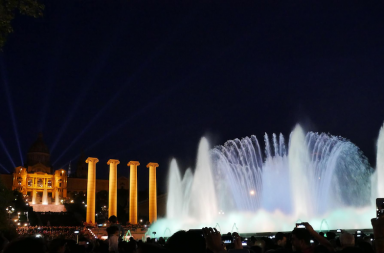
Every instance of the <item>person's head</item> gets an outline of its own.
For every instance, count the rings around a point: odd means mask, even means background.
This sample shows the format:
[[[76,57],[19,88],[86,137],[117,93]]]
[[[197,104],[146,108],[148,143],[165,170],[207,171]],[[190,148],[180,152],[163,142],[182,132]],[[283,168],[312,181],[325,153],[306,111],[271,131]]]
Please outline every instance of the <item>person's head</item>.
[[[49,245],[48,249],[49,253],[64,253],[66,249],[66,244],[67,244],[66,240],[62,239],[53,239],[49,244]]]
[[[107,231],[108,236],[111,236],[115,234],[118,235],[119,231],[119,228],[115,226],[111,226],[106,229]]]
[[[276,232],[275,239],[276,245],[280,246],[281,247],[285,247],[287,242],[287,238],[284,233],[280,232],[278,232],[277,234]]]
[[[113,224],[117,223],[117,217],[114,215],[113,215],[109,217],[109,222]]]
[[[304,228],[295,228],[292,232],[291,238],[292,248],[295,251],[302,251],[307,248],[310,247],[310,234],[308,230]]]
[[[7,244],[7,245],[4,250],[3,253],[11,253],[20,252],[37,253],[46,252],[46,247],[44,242],[42,238],[30,237],[27,237],[23,238],[17,239]]]
[[[196,253],[201,252],[205,252],[206,250],[205,239],[199,234],[193,231],[179,231],[175,233],[167,240],[166,244],[166,248],[167,248],[172,252],[192,252]]]
[[[340,244],[342,248],[351,247],[355,246],[355,239],[353,235],[347,232],[345,232],[340,235]]]

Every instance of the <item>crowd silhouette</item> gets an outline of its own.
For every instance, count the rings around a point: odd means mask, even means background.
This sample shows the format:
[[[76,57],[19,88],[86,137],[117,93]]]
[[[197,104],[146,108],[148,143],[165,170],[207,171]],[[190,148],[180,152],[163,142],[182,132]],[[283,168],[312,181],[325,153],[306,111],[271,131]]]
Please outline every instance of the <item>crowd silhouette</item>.
[[[116,217],[111,217],[107,228],[103,227],[109,236],[103,240],[97,237],[85,227],[70,227],[66,226],[56,227],[47,226],[21,227],[17,228],[17,238],[11,240],[2,234],[0,236],[0,252],[7,253],[21,252],[36,253],[98,252],[121,253],[175,253],[179,252],[194,253],[220,253],[224,252],[243,253],[283,253],[287,252],[318,253],[338,252],[343,253],[347,252],[356,253],[384,253],[384,217],[372,220],[373,234],[368,235],[361,231],[344,231],[321,233],[316,232],[309,223],[301,223],[302,227],[296,227],[289,233],[279,232],[273,235],[243,237],[237,233],[222,234],[214,228],[193,229],[186,231],[178,231],[168,238],[153,238],[147,237],[144,241],[139,238],[130,237],[128,241],[124,240],[124,228],[118,224]]]

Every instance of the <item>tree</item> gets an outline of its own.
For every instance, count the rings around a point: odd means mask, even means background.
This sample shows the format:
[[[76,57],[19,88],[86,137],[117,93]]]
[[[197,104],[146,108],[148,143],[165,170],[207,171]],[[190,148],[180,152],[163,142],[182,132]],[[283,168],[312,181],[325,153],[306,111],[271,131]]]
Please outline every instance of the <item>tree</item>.
[[[43,16],[44,5],[37,0],[0,0],[0,50],[4,45],[7,37],[13,30],[11,23],[14,18],[18,14],[24,15],[36,18]]]
[[[14,204],[13,201],[14,197],[12,191],[6,188],[1,179],[0,181],[0,232],[4,233],[8,238],[12,238],[16,235],[16,231],[14,226],[10,225],[12,224],[8,219],[8,215],[5,208],[12,204]]]

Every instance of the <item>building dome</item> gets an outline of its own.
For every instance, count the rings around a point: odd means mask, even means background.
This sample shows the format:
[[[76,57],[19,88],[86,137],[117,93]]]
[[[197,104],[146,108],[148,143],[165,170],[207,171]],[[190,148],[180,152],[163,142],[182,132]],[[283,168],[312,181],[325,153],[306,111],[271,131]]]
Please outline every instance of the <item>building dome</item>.
[[[42,133],[39,133],[39,135],[37,139],[32,145],[29,150],[28,153],[41,153],[50,154],[49,150],[45,143],[44,142]]]
[[[42,164],[44,168],[36,168],[36,171],[43,171],[43,172],[52,170],[51,169],[50,162],[50,153],[48,148],[43,139],[43,137],[41,133],[40,133],[37,139],[32,145],[29,150],[27,154],[27,162],[26,166],[28,166],[28,171],[30,172],[30,168],[29,167],[38,164]]]

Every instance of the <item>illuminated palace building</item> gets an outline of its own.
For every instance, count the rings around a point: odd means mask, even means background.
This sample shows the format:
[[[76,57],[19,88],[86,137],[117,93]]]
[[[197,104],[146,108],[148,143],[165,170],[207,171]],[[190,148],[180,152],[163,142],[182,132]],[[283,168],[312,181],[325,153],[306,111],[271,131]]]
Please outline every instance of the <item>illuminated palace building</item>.
[[[67,171],[63,169],[54,170],[50,163],[50,152],[43,140],[42,134],[39,134],[37,139],[30,148],[27,154],[27,163],[23,166],[16,167],[13,174],[2,174],[1,178],[5,185],[13,190],[17,190],[28,196],[29,201],[35,211],[66,211],[62,203],[67,197],[68,193],[87,192],[87,183],[88,169],[84,155],[81,156],[77,165],[77,169],[75,177],[69,177]],[[96,191],[109,190],[108,180],[98,179],[96,182]],[[127,177],[118,177],[116,186],[121,189],[128,189],[129,182]]]

